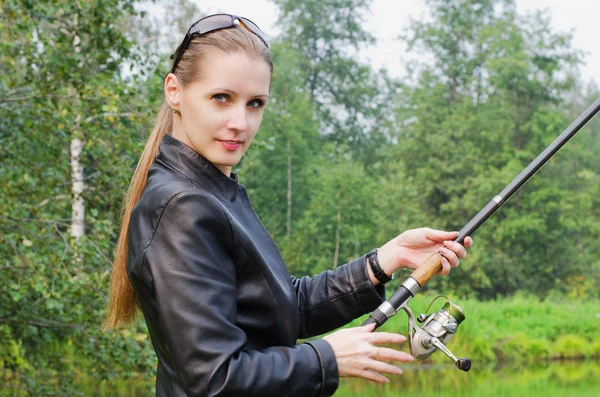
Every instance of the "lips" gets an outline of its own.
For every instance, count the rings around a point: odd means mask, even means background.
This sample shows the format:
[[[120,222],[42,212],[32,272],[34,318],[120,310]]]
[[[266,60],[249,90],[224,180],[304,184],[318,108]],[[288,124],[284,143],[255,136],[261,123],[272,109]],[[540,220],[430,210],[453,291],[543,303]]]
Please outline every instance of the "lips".
[[[223,145],[225,149],[232,151],[236,150],[237,149],[241,146],[242,142],[243,141],[235,140],[217,140]]]

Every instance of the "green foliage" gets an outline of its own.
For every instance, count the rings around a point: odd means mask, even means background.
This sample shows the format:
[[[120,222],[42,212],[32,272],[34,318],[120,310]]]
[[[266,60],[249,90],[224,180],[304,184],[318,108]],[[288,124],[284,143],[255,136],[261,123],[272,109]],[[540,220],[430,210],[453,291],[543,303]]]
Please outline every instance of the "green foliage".
[[[593,345],[587,340],[578,335],[563,335],[556,342],[556,347],[552,355],[554,358],[567,359],[579,359],[589,357],[594,354]]]
[[[0,368],[5,368],[14,371],[19,371],[27,368],[27,363],[23,356],[24,355],[22,343],[13,339],[11,329],[6,325],[0,325]]]
[[[563,72],[579,63],[580,53],[570,48],[570,35],[552,32],[548,16],[542,13],[525,16],[517,15],[512,1],[497,2],[462,0],[429,1],[432,20],[414,21],[407,39],[411,49],[433,56],[434,61],[413,64],[413,84],[407,85],[398,107],[398,117],[403,123],[396,139],[402,143],[385,151],[385,163],[405,162],[390,169],[400,175],[384,181],[383,190],[398,190],[397,184],[403,182],[411,200],[386,203],[391,213],[419,213],[418,221],[442,229],[458,229],[526,167],[568,124],[571,118],[560,108],[568,105],[563,99],[575,88],[573,79]],[[467,271],[453,272],[449,278],[435,281],[434,286],[484,298],[507,295],[523,289],[543,296],[552,289],[571,290],[564,281],[583,276],[596,261],[597,245],[582,245],[581,240],[598,234],[597,216],[593,203],[598,184],[590,183],[598,174],[598,163],[581,168],[579,160],[593,156],[595,146],[587,136],[574,139],[564,151],[547,165],[477,232]],[[597,296],[598,278],[593,278],[594,289],[586,290]]]
[[[600,94],[598,86],[584,84],[573,77],[582,55],[571,47],[570,35],[553,31],[547,13],[519,15],[512,0],[427,0],[431,18],[414,21],[404,36],[412,53],[426,56],[412,63],[410,77],[400,82],[355,60],[355,55],[374,40],[362,25],[370,0],[303,1],[275,0],[281,11],[282,34],[271,41],[275,72],[262,126],[253,146],[237,169],[258,213],[279,246],[291,272],[299,276],[333,268],[363,254],[409,228],[428,226],[441,229],[460,229]],[[0,184],[0,369],[2,386],[21,395],[115,395],[126,388],[121,379],[148,391],[156,360],[143,321],[125,330],[103,333],[99,330],[103,317],[121,202],[162,97],[161,81],[168,67],[168,57],[200,12],[188,1],[67,1],[7,1],[0,1]],[[600,287],[600,173],[600,118],[595,119],[477,232],[468,258],[450,276],[433,279],[427,289],[459,296],[468,317],[450,347],[481,362],[544,360],[559,357],[599,357],[597,311]],[[85,237],[71,238],[72,174],[69,145],[76,138],[85,142],[80,161],[84,168]],[[385,325],[388,330],[404,332],[406,319],[400,314]],[[423,311],[428,301],[420,295],[412,303]],[[149,12],[154,7],[168,8],[170,12]],[[447,387],[464,381],[450,378]],[[434,363],[448,360],[437,353]]]
[[[502,354],[502,360],[517,362],[530,361],[534,356],[536,360],[540,360],[547,359],[550,354],[550,350],[549,343],[543,339],[531,339],[526,335],[522,333],[515,334],[512,334],[502,341],[497,349],[498,354]]]
[[[364,254],[370,250],[376,225],[372,219],[373,208],[371,204],[376,185],[367,175],[363,166],[348,154],[336,153],[336,148],[332,145],[325,145],[332,153],[325,159],[325,164],[315,161],[311,164],[313,180],[311,186],[313,193],[307,209],[298,221],[297,226],[283,252],[290,258],[291,268],[297,274],[312,274],[325,270],[334,268]]]
[[[600,325],[597,320],[599,300],[573,301],[563,298],[550,298],[542,301],[532,295],[518,294],[512,297],[483,302],[475,299],[459,299],[451,296],[452,301],[460,306],[466,314],[466,320],[461,324],[457,333],[448,344],[449,348],[456,356],[469,357],[476,363],[522,363],[543,362],[551,359],[574,358],[589,358],[597,354],[598,350],[597,336],[600,332]],[[407,334],[407,317],[403,311],[385,322],[382,331]],[[435,295],[428,293],[421,293],[414,297],[408,304],[416,315],[424,312]],[[431,356],[426,362],[449,363],[449,358],[438,352]],[[367,318],[365,316],[352,322],[349,326],[359,326]],[[428,313],[439,310],[442,305],[438,300]],[[408,345],[402,348],[408,351]]]
[[[318,117],[321,133],[334,142],[345,145],[347,149],[359,154],[362,161],[370,165],[370,159],[379,145],[384,142],[392,120],[392,108],[389,99],[396,85],[383,73],[374,72],[370,67],[357,61],[355,55],[366,46],[374,42],[374,37],[363,28],[364,16],[371,4],[371,0],[344,0],[322,1],[274,0],[280,8],[279,24],[282,30],[281,39],[303,56],[297,59],[300,72],[299,87],[309,92],[311,104]]]
[[[149,124],[142,101],[144,84],[137,86],[121,77],[121,67],[125,59],[134,64],[136,60],[130,56],[133,45],[116,26],[133,13],[133,1],[81,1],[5,1],[0,4],[0,22],[3,26],[0,47],[0,117],[1,155],[0,180],[4,188],[0,205],[0,312],[2,368],[16,371],[16,377],[1,381],[9,388],[20,387],[30,395],[72,395],[74,378],[83,372],[99,378],[127,377],[136,372],[146,372],[154,366],[149,341],[137,342],[133,335],[111,336],[100,332],[104,309],[119,208]],[[85,170],[86,235],[78,240],[71,237],[71,143],[76,138],[85,142],[80,160]]]

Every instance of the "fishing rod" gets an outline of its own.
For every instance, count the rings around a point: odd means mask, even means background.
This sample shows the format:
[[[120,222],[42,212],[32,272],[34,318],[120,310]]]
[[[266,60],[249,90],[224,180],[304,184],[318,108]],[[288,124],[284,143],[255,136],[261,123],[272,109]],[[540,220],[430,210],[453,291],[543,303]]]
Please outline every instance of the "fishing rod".
[[[436,274],[442,269],[442,256],[439,252],[431,256],[408,277],[391,297],[377,308],[363,324],[363,326],[375,323],[377,328],[381,326],[391,317],[401,310],[407,312],[409,323],[409,344],[412,355],[419,360],[427,358],[438,349],[442,351],[453,360],[456,366],[463,371],[469,371],[471,364],[470,358],[456,358],[445,346],[456,332],[459,324],[465,319],[464,311],[446,297],[447,301],[437,313],[428,315],[422,314],[416,318],[408,306],[408,301]],[[516,192],[551,158],[591,119],[600,111],[600,97],[586,110],[510,183],[497,195],[474,217],[461,229],[454,241],[463,244],[465,238],[474,232]],[[420,327],[416,325],[417,321],[424,324]],[[429,306],[436,300],[439,296],[433,300]]]

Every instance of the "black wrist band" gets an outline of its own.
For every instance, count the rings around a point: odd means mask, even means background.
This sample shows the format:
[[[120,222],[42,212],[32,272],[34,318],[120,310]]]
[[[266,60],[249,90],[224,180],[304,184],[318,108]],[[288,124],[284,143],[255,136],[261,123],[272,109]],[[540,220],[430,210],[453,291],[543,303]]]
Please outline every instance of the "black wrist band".
[[[387,283],[393,279],[393,273],[392,277],[388,276],[383,270],[380,265],[378,259],[378,249],[376,248],[369,252],[366,256],[372,271],[375,277],[383,284]]]

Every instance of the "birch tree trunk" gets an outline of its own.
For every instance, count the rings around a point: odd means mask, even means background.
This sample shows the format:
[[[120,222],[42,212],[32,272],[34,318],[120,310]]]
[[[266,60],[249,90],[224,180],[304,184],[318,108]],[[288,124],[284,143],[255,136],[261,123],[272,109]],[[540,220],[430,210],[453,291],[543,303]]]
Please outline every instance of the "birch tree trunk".
[[[72,138],[70,150],[71,148],[72,190],[73,195],[72,208],[71,236],[77,240],[84,235],[85,204],[82,195],[85,187],[84,180],[84,175],[83,168],[80,163],[80,157],[83,147],[83,142],[78,138]]]

